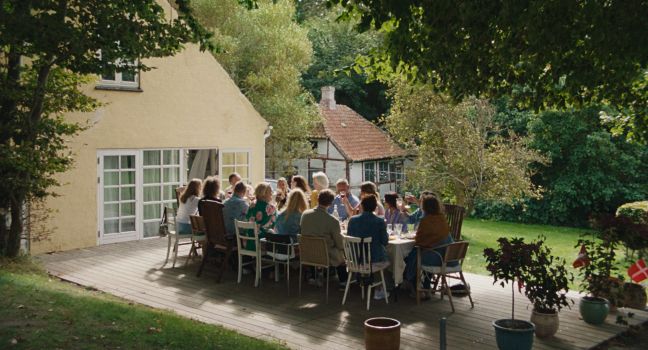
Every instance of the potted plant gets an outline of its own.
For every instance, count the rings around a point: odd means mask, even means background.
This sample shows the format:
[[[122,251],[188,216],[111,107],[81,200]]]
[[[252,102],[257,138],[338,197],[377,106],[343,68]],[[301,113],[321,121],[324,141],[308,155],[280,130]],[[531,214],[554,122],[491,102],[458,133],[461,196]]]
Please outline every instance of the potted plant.
[[[602,324],[605,320],[610,310],[610,299],[615,302],[617,299],[618,281],[612,277],[612,272],[617,269],[614,265],[615,257],[616,241],[611,239],[593,240],[581,238],[578,242],[577,247],[581,246],[584,247],[587,255],[587,263],[581,267],[581,273],[582,279],[580,287],[582,292],[589,293],[580,300],[579,309],[581,315],[584,321],[591,324]]]
[[[557,331],[559,327],[559,322],[558,313],[563,307],[570,307],[570,304],[574,302],[566,296],[569,289],[569,284],[573,279],[573,275],[567,271],[565,260],[554,257],[548,247],[544,245],[544,237],[537,241],[538,248],[531,257],[532,263],[528,266],[524,275],[524,293],[533,305],[533,309],[531,317],[531,321],[535,326],[535,334],[539,337],[548,337],[554,335]]]
[[[495,320],[493,324],[495,331],[498,348],[502,350],[515,349],[532,349],[535,326],[531,322],[515,319],[515,282],[521,283],[524,272],[532,263],[531,254],[539,249],[537,244],[528,244],[524,242],[523,238],[514,238],[510,239],[502,237],[498,239],[499,249],[485,248],[484,253],[487,263],[487,269],[494,278],[494,284],[498,282],[503,287],[507,284],[511,284],[512,296],[512,305],[511,318]]]

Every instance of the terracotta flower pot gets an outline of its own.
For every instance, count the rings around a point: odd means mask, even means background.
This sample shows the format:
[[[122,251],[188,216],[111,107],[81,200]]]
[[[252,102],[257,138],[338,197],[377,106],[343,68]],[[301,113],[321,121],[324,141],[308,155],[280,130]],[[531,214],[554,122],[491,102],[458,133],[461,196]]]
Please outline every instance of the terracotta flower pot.
[[[398,350],[400,346],[400,332],[401,324],[398,320],[382,317],[373,318],[367,319],[364,324],[365,342],[366,350]]]
[[[530,320],[535,326],[535,333],[537,337],[549,337],[555,335],[559,327],[559,320],[558,313],[554,310],[550,313],[539,312],[534,309],[531,316]]]
[[[629,308],[642,309],[646,308],[647,297],[645,288],[641,285],[633,283],[625,283],[623,287],[624,299],[624,306]]]

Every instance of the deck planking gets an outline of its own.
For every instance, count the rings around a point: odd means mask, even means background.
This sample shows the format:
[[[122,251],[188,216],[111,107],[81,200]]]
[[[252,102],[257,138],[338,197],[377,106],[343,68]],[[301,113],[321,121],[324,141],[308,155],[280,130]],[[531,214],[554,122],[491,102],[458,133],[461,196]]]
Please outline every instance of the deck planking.
[[[295,349],[358,349],[364,347],[363,320],[378,316],[394,317],[402,322],[401,349],[439,349],[439,319],[447,316],[447,339],[449,349],[496,349],[493,329],[491,323],[494,319],[510,317],[510,290],[493,284],[489,277],[470,274],[465,275],[471,286],[476,308],[471,309],[467,298],[454,298],[456,312],[452,314],[448,300],[439,300],[438,295],[418,305],[402,291],[396,303],[372,300],[371,310],[367,311],[357,286],[351,289],[345,306],[340,305],[343,293],[337,290],[337,283],[331,281],[329,303],[325,304],[324,289],[304,284],[301,298],[297,289],[297,273],[291,273],[291,287],[289,291],[284,279],[277,282],[265,278],[259,288],[253,288],[253,275],[245,275],[241,284],[237,284],[235,272],[226,272],[220,285],[214,281],[215,274],[208,266],[200,279],[195,276],[198,266],[198,261],[184,265],[189,247],[182,247],[176,268],[172,268],[170,263],[162,267],[166,252],[166,239],[149,239],[101,246],[38,256],[49,273],[62,279],[109,293],[125,299],[155,308],[166,309],[203,322],[217,324],[253,337],[280,342]],[[625,331],[625,327],[615,324],[616,314],[611,314],[602,326],[592,326],[580,320],[577,308],[578,294],[570,294],[575,302],[575,306],[560,313],[560,328],[557,335],[549,339],[534,339],[534,349],[589,349]],[[516,318],[529,319],[531,306],[523,295],[516,295]],[[630,310],[636,315],[628,321],[634,324],[648,321],[648,311]]]

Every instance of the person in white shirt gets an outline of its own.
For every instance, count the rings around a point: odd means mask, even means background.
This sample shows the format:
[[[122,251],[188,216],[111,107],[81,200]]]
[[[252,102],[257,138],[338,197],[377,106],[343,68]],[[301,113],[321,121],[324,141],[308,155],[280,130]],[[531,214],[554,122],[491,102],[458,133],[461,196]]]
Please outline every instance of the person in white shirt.
[[[200,195],[202,184],[202,180],[196,178],[191,180],[180,196],[179,201],[179,206],[176,217],[177,230],[178,234],[191,234],[192,230],[190,218],[190,215],[195,215],[198,210],[198,204],[200,200]]]

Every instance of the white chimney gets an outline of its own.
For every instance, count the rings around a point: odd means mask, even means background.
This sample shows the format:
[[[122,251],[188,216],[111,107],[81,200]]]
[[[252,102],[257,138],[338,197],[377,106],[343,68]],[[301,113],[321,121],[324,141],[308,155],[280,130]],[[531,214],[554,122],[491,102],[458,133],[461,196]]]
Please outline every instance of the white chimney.
[[[332,86],[325,86],[321,88],[321,97],[320,104],[326,107],[327,108],[332,110],[336,109],[335,92],[335,88]]]

